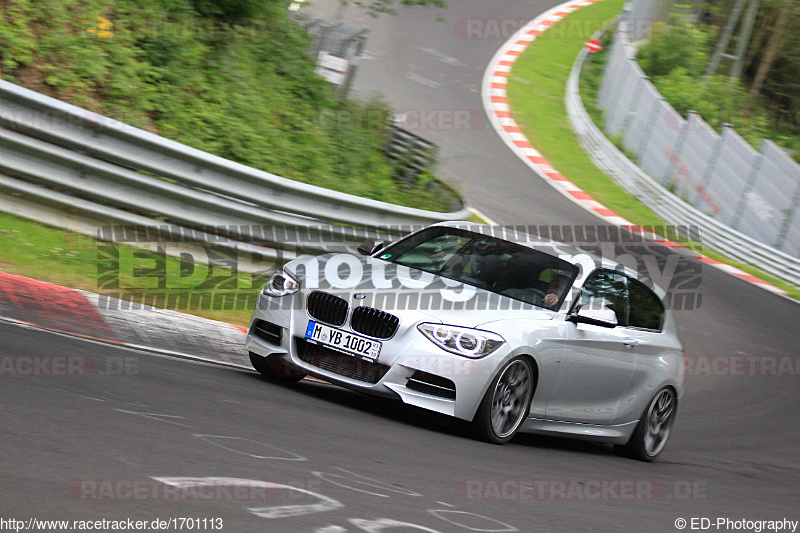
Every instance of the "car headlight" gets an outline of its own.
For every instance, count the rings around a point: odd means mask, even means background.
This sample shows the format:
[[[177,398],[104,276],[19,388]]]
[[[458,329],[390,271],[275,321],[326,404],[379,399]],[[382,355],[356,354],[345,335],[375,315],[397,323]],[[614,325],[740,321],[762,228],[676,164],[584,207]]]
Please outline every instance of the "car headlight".
[[[269,280],[262,291],[263,294],[274,297],[280,297],[296,293],[301,288],[298,282],[283,270],[281,269],[272,274]]]
[[[505,342],[503,338],[494,333],[470,328],[430,323],[418,324],[418,330],[436,345],[449,352],[469,358],[479,358],[488,355],[497,349]]]

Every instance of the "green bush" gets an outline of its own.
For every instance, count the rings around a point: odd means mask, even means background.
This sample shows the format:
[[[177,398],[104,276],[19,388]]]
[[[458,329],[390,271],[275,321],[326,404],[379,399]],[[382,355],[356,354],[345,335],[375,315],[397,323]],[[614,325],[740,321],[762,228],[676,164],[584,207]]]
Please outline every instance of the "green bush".
[[[681,68],[685,69],[690,76],[698,76],[702,74],[709,59],[708,51],[709,33],[700,27],[693,26],[683,21],[681,17],[674,14],[669,25],[659,22],[653,26],[650,39],[640,48],[637,58],[644,71],[654,78],[668,75],[676,69]]]
[[[393,203],[442,211],[450,210],[456,198],[451,193],[434,195],[428,187],[410,188],[392,179],[392,167],[382,154],[388,133],[384,119],[389,108],[381,102],[358,102],[341,100],[330,91],[325,81],[315,73],[315,60],[309,53],[309,37],[286,13],[283,0],[235,0],[202,3],[198,0],[0,0],[8,6],[0,14],[0,76],[91,110],[206,151],[286,178]]]
[[[640,49],[637,58],[641,67],[664,98],[684,117],[689,110],[695,111],[711,126],[718,129],[725,123],[733,125],[737,133],[754,147],[759,148],[763,139],[770,139],[780,146],[790,149],[794,158],[800,162],[800,133],[794,123],[781,124],[771,119],[770,108],[760,100],[747,104],[747,94],[740,79],[718,74],[707,77],[703,75],[710,58],[711,34],[708,28],[691,26],[679,16],[673,15],[669,26],[659,23],[654,26],[651,37]]]
[[[746,98],[746,94],[739,80],[722,75],[715,75],[704,79],[690,76],[686,68],[678,67],[667,75],[655,80],[656,85],[663,97],[680,113],[685,116],[688,111],[693,110],[697,112],[708,122],[713,126],[717,127],[723,123],[733,123],[739,120]]]
[[[207,17],[214,17],[224,19],[244,19],[265,16],[273,6],[283,3],[275,0],[192,0],[193,6],[200,15]]]

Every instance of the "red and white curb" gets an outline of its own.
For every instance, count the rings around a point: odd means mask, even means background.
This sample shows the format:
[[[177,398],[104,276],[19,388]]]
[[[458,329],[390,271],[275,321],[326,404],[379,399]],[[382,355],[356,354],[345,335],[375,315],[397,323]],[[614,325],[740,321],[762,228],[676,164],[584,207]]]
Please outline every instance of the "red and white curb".
[[[244,344],[247,328],[235,325],[168,310],[137,306],[130,303],[17,275],[0,272],[0,320],[88,340],[189,359],[243,368],[251,368]]]
[[[0,271],[0,321],[100,343],[150,352],[154,354],[244,369],[253,370],[245,345],[247,328],[237,325],[164,309],[142,306],[114,298],[108,298],[95,293],[70,288]],[[308,375],[305,380],[324,383],[324,381]]]
[[[621,226],[630,231],[640,233],[647,238],[669,247],[680,248],[684,246],[649,232],[627,220],[599,202],[556,170],[541,153],[536,150],[513,119],[507,97],[507,82],[516,60],[536,38],[557,22],[577,10],[601,1],[597,0],[567,1],[541,14],[529,22],[501,46],[490,62],[484,74],[482,84],[482,97],[484,108],[491,123],[502,140],[526,165],[568,199],[610,224]],[[778,294],[786,294],[783,290],[734,266],[725,264],[703,255],[696,254],[697,258],[704,263],[731,274]]]

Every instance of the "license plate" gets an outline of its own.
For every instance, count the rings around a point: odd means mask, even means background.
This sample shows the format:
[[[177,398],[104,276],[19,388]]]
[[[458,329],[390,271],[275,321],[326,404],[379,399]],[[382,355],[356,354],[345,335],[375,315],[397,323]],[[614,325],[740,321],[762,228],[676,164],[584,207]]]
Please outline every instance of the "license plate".
[[[307,329],[305,333],[305,338],[316,343],[348,354],[370,359],[374,360],[378,358],[382,346],[381,342],[364,337],[317,323],[314,321],[309,321]]]

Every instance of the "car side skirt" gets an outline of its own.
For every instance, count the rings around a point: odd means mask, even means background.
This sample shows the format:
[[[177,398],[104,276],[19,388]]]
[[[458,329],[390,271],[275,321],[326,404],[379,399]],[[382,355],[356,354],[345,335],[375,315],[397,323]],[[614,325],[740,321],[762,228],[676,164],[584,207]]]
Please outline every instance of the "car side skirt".
[[[520,429],[521,432],[553,436],[560,436],[577,439],[616,444],[626,444],[635,430],[638,420],[618,425],[595,425],[544,419],[528,417]]]

